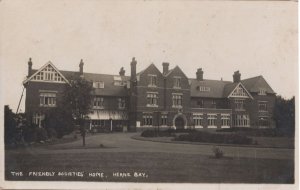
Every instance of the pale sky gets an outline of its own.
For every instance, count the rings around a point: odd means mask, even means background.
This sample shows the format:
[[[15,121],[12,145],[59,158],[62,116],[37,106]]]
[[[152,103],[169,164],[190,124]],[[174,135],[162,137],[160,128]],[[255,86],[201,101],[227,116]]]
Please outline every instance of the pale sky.
[[[287,1],[215,1],[211,2],[201,1],[92,1],[79,1],[73,0],[59,1],[1,0],[0,5],[0,31],[1,39],[0,43],[1,97],[2,104],[9,105],[15,112],[23,89],[22,82],[27,74],[27,58],[32,57],[34,69],[38,69],[50,60],[58,69],[65,70],[77,71],[80,59],[85,60],[84,72],[118,74],[120,67],[125,67],[126,75],[130,75],[130,62],[132,57],[136,57],[138,63],[137,71],[142,70],[152,62],[162,71],[162,62],[170,62],[170,69],[177,65],[183,70],[188,77],[194,78],[197,68],[203,68],[205,79],[220,79],[232,81],[233,71],[240,70],[242,79],[262,75],[277,94],[290,98],[298,93],[297,62],[298,57],[297,2]],[[25,99],[23,99],[21,105],[23,112]]]

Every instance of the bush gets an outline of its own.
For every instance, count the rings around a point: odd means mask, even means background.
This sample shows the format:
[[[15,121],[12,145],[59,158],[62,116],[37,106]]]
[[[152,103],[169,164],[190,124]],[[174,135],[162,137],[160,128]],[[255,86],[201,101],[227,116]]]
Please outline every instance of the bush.
[[[266,129],[258,128],[250,128],[232,127],[234,128],[219,129],[215,131],[220,132],[233,132],[241,135],[250,136],[254,136],[271,137],[280,137],[288,135],[283,131],[281,129],[273,128],[264,128]]]
[[[36,128],[37,137],[36,141],[38,142],[47,140],[48,136],[47,135],[47,131],[43,128]]]
[[[213,147],[212,151],[213,151],[215,158],[220,159],[218,158],[222,158],[224,154],[222,150],[218,147]]]
[[[174,131],[176,130],[172,129],[169,129],[161,131],[155,130],[146,130],[141,133],[141,136],[144,137],[170,137],[174,136]]]
[[[50,138],[57,138],[57,133],[55,129],[51,128],[47,128],[46,131],[47,129],[47,136]]]
[[[216,143],[235,144],[252,144],[252,139],[247,137],[243,135],[235,134],[216,134],[207,132],[197,131],[198,132],[194,132],[187,134],[183,134],[176,137],[175,138],[176,141],[184,141],[199,142]]]
[[[25,126],[23,130],[23,132],[24,140],[29,143],[32,142],[36,142],[37,140],[37,130],[35,130],[39,127],[37,125],[33,124],[30,126]]]

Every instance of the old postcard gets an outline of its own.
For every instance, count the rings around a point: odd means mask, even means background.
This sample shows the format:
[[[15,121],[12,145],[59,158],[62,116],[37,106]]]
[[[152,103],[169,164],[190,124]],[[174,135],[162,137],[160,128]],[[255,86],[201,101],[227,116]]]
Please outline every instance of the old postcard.
[[[180,189],[184,188],[199,189],[239,189],[243,188],[258,189],[298,189],[298,122],[297,118],[298,92],[298,1],[88,1],[78,0],[70,1],[0,0],[1,30],[1,94],[0,98],[3,114],[1,137],[1,188],[6,189]]]

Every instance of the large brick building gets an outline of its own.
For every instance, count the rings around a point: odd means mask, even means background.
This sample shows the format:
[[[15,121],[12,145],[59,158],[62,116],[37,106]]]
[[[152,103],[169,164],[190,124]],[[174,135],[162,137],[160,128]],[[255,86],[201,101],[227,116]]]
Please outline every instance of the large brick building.
[[[143,70],[137,73],[136,68],[137,61],[133,58],[131,62],[131,72],[130,76],[125,76],[125,72],[122,67],[118,75],[113,75],[89,73],[83,72],[84,63],[81,61],[79,65],[79,71],[68,71],[58,70],[50,61],[37,70],[33,70],[31,58],[28,63],[28,74],[27,78],[23,83],[26,88],[26,99],[25,108],[28,120],[40,126],[47,110],[55,107],[71,77],[78,74],[93,83],[93,108],[89,116],[89,124],[90,128],[99,127],[109,127],[113,129],[120,127],[128,127],[132,132],[138,128],[161,127],[186,128],[218,128],[241,127],[274,127],[275,124],[272,118],[275,97],[275,93],[262,76],[241,80],[241,74],[237,70],[233,75],[233,81],[213,80],[204,79],[204,73],[201,68],[196,71],[196,78],[188,78],[181,69],[177,66],[169,70],[169,63],[162,63],[162,72],[153,64],[151,64]]]

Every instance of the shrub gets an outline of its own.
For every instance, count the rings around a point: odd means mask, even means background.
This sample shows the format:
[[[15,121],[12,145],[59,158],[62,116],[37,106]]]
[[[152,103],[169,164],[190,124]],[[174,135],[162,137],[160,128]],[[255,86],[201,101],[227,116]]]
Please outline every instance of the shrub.
[[[144,137],[169,137],[174,136],[174,131],[176,130],[172,129],[169,129],[160,131],[156,130],[146,130],[141,133],[141,136]]]
[[[175,137],[175,140],[180,141],[203,142],[214,143],[236,144],[250,144],[252,143],[252,139],[247,137],[243,135],[235,134],[217,134],[206,132],[198,131],[196,132],[192,132],[188,134],[184,134],[180,135],[177,137]]]
[[[48,136],[47,138],[47,131],[43,128],[36,128],[37,137],[36,141],[37,139],[38,142],[47,140]]]
[[[213,147],[212,151],[213,151],[215,158],[220,159],[218,158],[222,158],[224,154],[222,150],[218,147]]]

